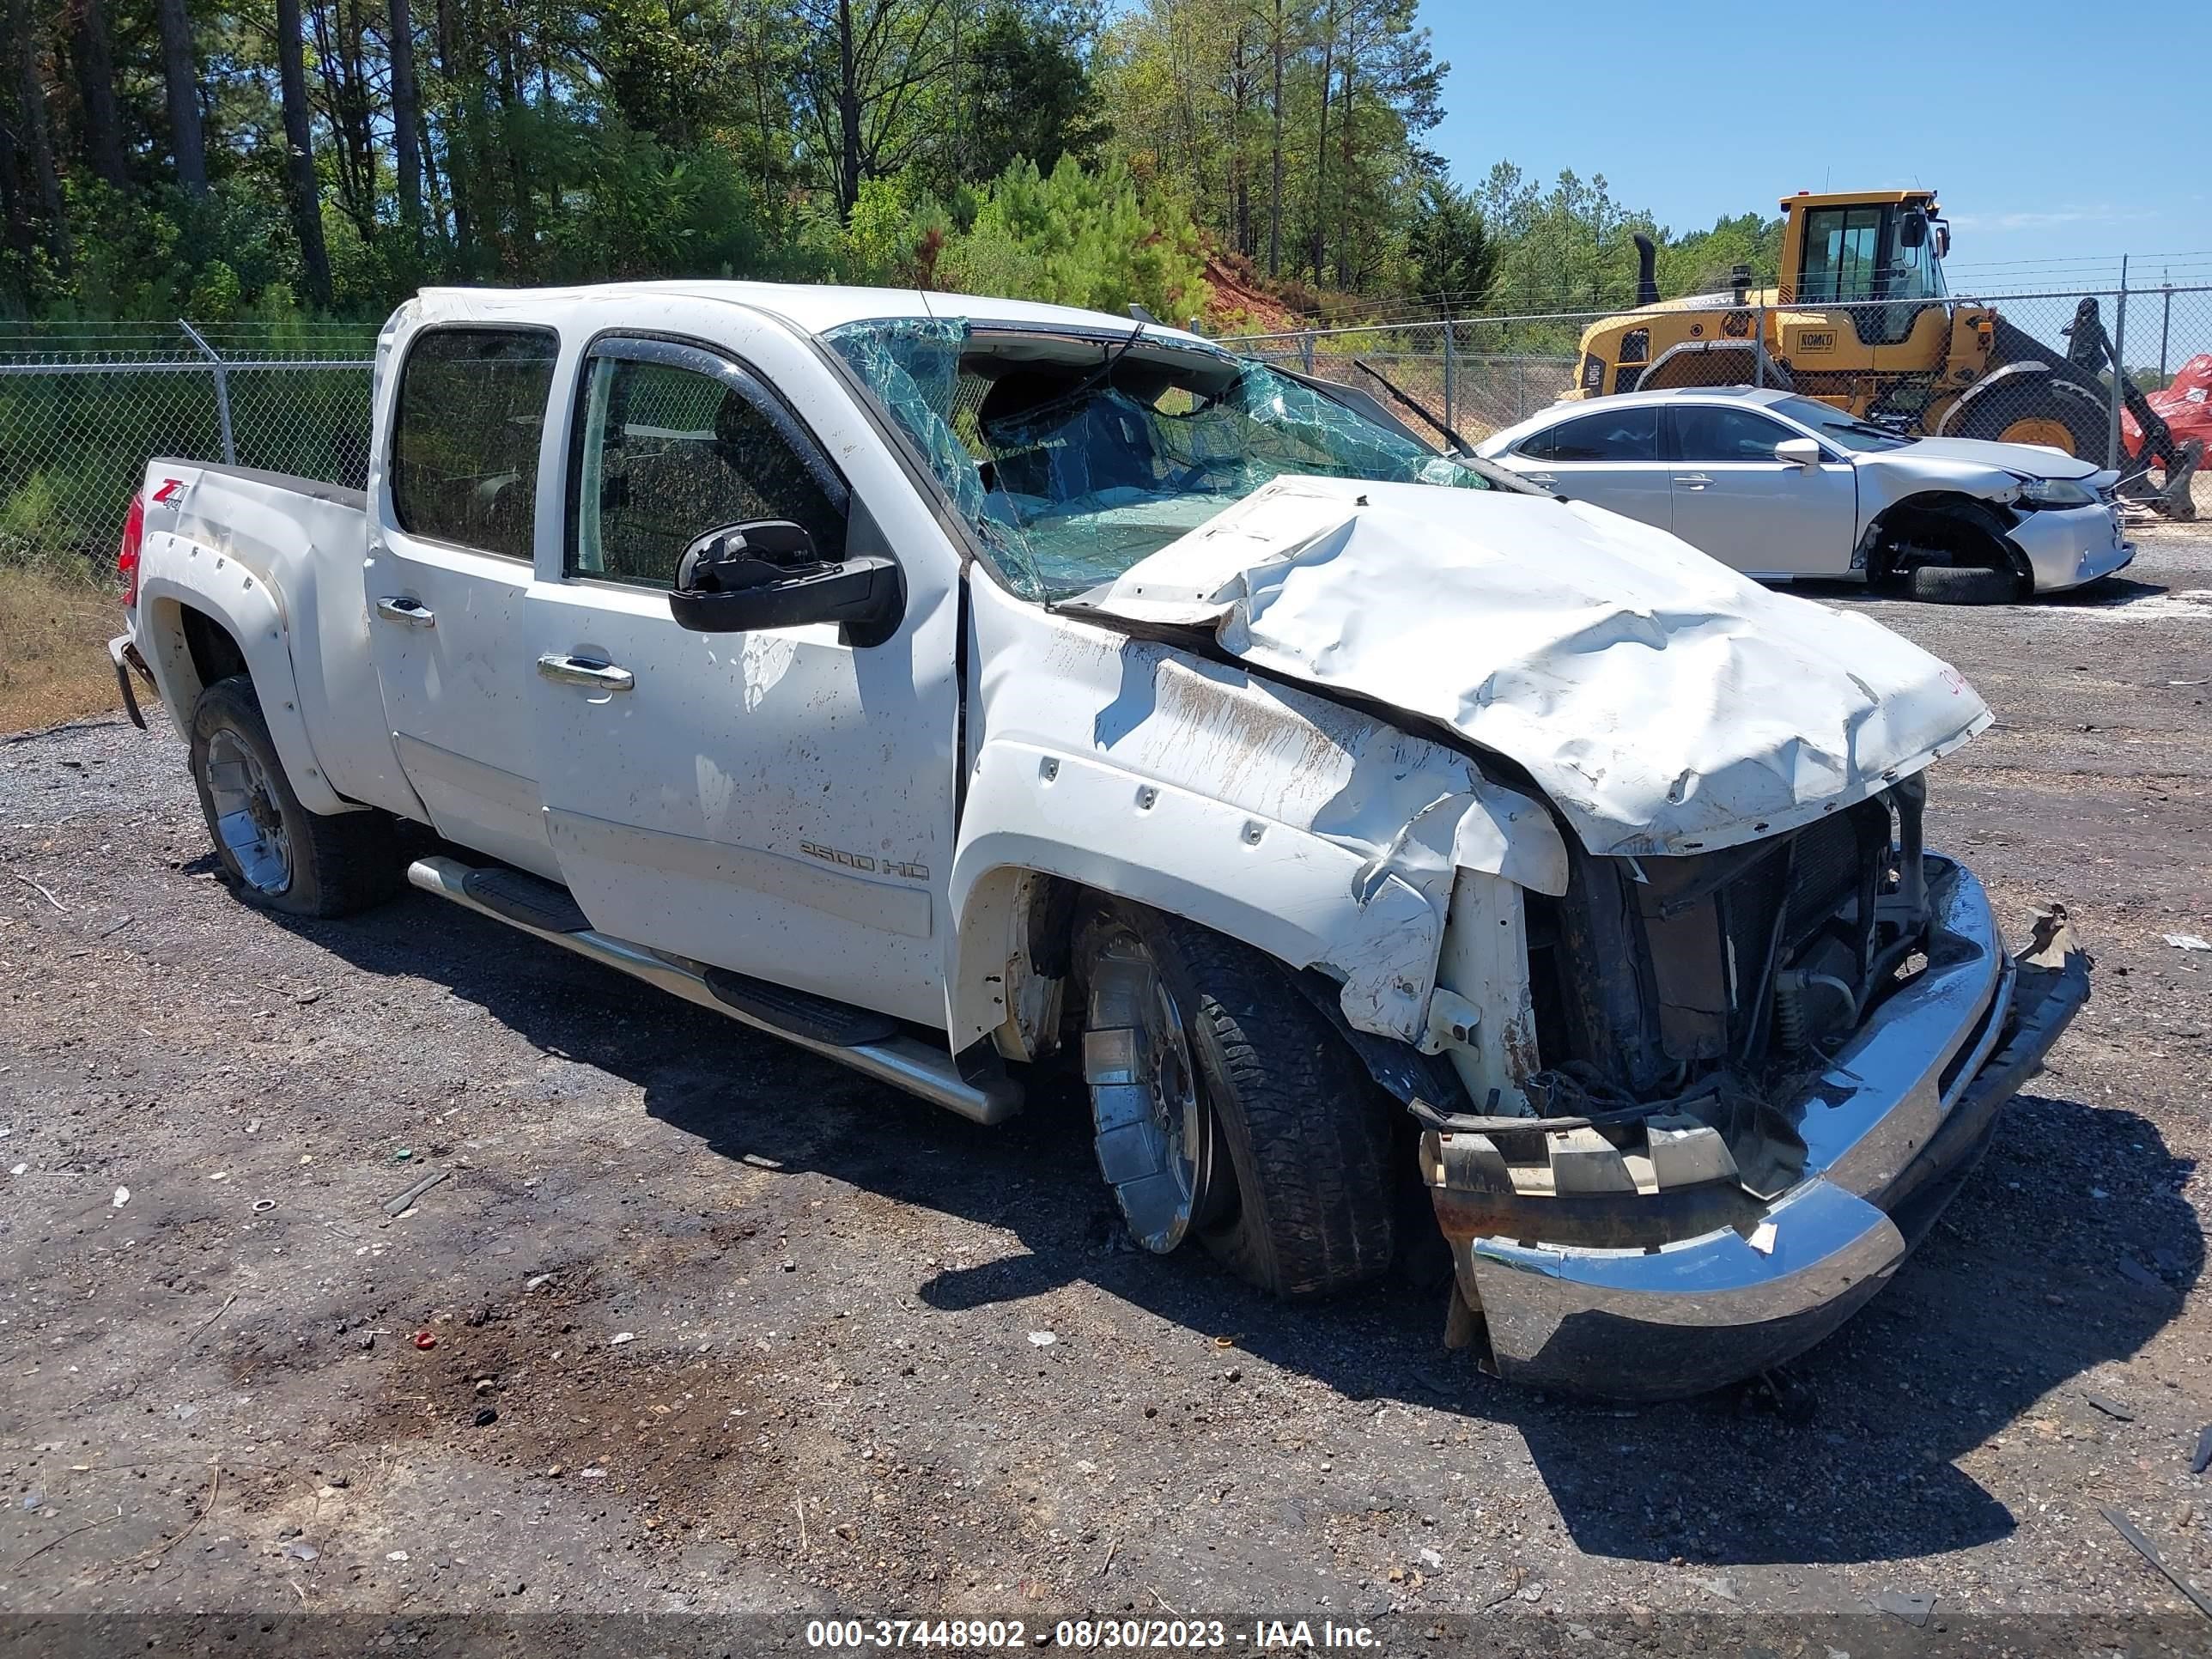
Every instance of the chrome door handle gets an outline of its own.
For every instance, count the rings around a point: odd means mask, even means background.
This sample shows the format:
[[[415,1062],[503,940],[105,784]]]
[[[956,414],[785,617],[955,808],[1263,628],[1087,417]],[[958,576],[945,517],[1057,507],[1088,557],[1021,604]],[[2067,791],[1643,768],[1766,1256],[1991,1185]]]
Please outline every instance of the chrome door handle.
[[[1701,474],[1677,475],[1674,482],[1689,489],[1700,489],[1709,487],[1713,482],[1709,476]]]
[[[1548,486],[1555,484],[1556,479],[1553,475],[1531,472],[1521,475],[1527,482],[1536,484]]]
[[[549,653],[537,659],[537,672],[542,677],[559,683],[580,685],[607,691],[625,691],[634,688],[634,676],[629,671],[597,659]]]
[[[375,609],[378,617],[414,627],[430,628],[434,626],[434,613],[412,597],[402,595],[380,598],[376,601]]]

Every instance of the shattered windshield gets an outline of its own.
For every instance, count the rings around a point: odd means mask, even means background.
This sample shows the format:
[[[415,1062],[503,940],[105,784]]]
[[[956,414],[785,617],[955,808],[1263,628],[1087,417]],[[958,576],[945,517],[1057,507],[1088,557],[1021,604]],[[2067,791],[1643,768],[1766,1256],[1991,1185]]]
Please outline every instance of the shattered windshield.
[[[1481,476],[1267,367],[1135,332],[1117,341],[1071,334],[976,331],[963,319],[901,319],[852,324],[824,335],[917,445],[957,507],[987,543],[1005,574],[1025,597],[1054,601],[1109,581],[1278,476],[1314,475],[1487,489]]]

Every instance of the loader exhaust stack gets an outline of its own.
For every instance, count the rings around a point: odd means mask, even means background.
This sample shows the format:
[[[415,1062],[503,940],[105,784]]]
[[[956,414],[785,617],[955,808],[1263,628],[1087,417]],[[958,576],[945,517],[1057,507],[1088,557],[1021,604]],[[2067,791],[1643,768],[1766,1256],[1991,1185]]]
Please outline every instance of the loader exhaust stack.
[[[1659,301],[1660,295],[1656,278],[1656,246],[1650,238],[1640,231],[1632,236],[1638,252],[1638,270],[1635,303],[1640,307],[1654,305]]]

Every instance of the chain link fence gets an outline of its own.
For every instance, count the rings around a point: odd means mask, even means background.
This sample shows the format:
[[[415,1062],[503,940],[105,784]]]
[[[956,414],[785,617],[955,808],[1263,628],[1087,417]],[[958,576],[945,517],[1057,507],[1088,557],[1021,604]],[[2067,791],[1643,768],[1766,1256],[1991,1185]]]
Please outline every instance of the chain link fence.
[[[1835,402],[1867,419],[1917,434],[2049,443],[2123,470],[2131,497],[2173,518],[2212,514],[2212,477],[2191,470],[2212,441],[2212,285],[1837,303],[1761,303],[1762,295],[1723,292],[1626,312],[1506,315],[1247,337],[1225,345],[1319,377],[1355,385],[1402,408],[1416,429],[1448,428],[1470,447],[1569,396],[1586,398],[1664,386],[1746,385],[1780,387]],[[128,503],[149,459],[161,453],[295,473],[361,486],[366,482],[374,325],[211,324],[0,324],[0,561],[101,568],[114,550]],[[2115,360],[2127,363],[2127,390],[2113,398]]]
[[[370,415],[370,372],[377,331],[374,325],[52,323],[0,325],[0,562],[99,570],[112,557],[130,501],[150,458],[165,455],[292,472],[362,486],[366,480]]]
[[[1670,388],[1741,386],[1778,389],[1832,402],[1863,419],[1911,435],[2045,444],[2121,471],[2123,496],[2166,517],[2212,516],[2212,477],[2198,469],[2212,437],[2212,286],[1823,303],[1728,291],[1624,311],[1473,317],[1377,326],[1251,336],[1223,342],[1232,349],[1317,377],[1351,384],[1391,404],[1437,443],[1475,444],[1559,401]],[[2115,362],[2128,365],[2116,398]]]

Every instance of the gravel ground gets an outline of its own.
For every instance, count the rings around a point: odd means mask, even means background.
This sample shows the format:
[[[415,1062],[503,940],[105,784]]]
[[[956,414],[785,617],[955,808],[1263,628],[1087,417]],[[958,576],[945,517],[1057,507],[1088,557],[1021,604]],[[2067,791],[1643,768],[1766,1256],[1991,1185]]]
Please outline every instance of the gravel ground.
[[[1924,1651],[2005,1617],[2069,1650],[2212,1646],[2212,1630],[2099,1514],[2118,1508],[2178,1566],[2212,1587],[2212,1503],[2189,1457],[2212,1413],[2212,1343],[2203,1271],[2212,956],[2169,946],[2166,933],[2212,936],[2212,867],[2201,837],[2212,799],[2212,538],[2157,529],[2130,573],[2077,599],[1991,611],[1918,607],[1841,594],[1960,665],[2000,723],[1936,775],[1934,835],[1973,863],[2017,929],[2040,900],[2063,899],[2097,960],[2095,999],[2006,1118],[1982,1171],[1890,1289],[1794,1369],[1818,1409],[1794,1422],[1741,1392],[1636,1411],[1561,1403],[1501,1385],[1441,1346],[1436,1297],[1397,1288],[1321,1310],[1283,1310],[1190,1253],[1154,1260],[1121,1243],[1074,1093],[1054,1088],[1009,1127],[981,1130],[420,895],[347,923],[292,922],[247,911],[216,881],[176,740],[108,722],[0,741],[0,1609],[48,1615],[327,1612],[568,1615],[568,1638],[608,1612],[751,1613],[756,1650],[823,1612],[1005,1617],[1205,1613],[1244,1647],[1255,1616],[1365,1625],[1394,1652],[1623,1644],[1671,1652],[1769,1627],[1818,1656],[1809,1614],[1869,1620],[1829,1652]],[[1875,1610],[1898,1595],[1937,1599],[1925,1626]],[[447,1177],[396,1220],[383,1204],[434,1170]]]

